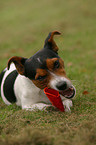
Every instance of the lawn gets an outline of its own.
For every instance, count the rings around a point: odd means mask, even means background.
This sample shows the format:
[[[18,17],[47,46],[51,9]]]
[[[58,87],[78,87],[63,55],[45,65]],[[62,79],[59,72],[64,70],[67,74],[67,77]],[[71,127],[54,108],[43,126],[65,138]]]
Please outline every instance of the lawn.
[[[60,0],[62,1],[54,0],[40,0],[15,0],[17,1],[10,0],[4,0],[0,2],[0,72],[7,66],[7,62],[9,58],[13,56],[17,56],[30,57],[36,52],[43,47],[45,39],[49,32],[56,30],[60,31],[63,34],[60,36],[56,36],[55,40],[59,48],[59,54],[64,61],[67,75],[72,81],[72,82],[76,88],[76,96],[73,101],[73,106],[70,113],[63,113],[56,110],[40,111],[33,112],[27,111],[22,110],[14,104],[10,106],[5,105],[0,96],[0,145],[52,145],[95,145],[96,141],[96,0],[82,0],[78,1],[74,0]]]

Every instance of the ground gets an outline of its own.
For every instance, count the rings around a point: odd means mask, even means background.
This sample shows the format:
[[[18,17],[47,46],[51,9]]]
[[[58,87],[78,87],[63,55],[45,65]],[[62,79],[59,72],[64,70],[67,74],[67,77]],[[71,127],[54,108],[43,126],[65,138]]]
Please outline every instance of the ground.
[[[14,104],[10,106],[4,104],[0,97],[0,145],[22,145],[59,145],[95,145],[96,141],[96,0],[82,0],[78,1],[74,0],[61,1],[55,0],[49,0],[47,1],[43,0],[39,1],[31,0],[19,0],[15,1],[11,0],[4,0],[0,2],[0,72],[7,66],[7,62],[9,58],[13,56],[17,56],[30,57],[36,52],[43,47],[45,39],[49,32],[56,30],[60,31],[63,34],[60,36],[56,36],[55,40],[59,48],[59,54],[62,58],[64,60],[66,72],[69,77],[76,88],[76,96],[73,101],[73,106],[70,113],[63,113],[56,110],[50,109],[46,111],[35,111],[37,112],[22,111],[20,107],[18,107]]]

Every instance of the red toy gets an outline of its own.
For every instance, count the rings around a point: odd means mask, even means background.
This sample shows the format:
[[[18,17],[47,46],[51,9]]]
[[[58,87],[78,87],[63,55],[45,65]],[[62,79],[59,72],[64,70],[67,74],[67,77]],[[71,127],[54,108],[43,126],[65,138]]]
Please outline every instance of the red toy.
[[[46,87],[44,90],[44,92],[52,104],[52,105],[56,107],[62,112],[64,112],[64,107],[62,101],[60,97],[59,92],[53,89],[50,89]]]

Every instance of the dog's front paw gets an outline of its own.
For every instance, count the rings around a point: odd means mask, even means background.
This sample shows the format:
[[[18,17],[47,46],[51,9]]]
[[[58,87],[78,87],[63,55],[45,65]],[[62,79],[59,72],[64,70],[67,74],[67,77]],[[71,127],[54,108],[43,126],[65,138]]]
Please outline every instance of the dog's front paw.
[[[73,100],[67,100],[69,99],[65,100],[64,99],[63,103],[65,110],[65,112],[67,112],[71,113],[71,109],[69,109],[73,106],[72,101]]]
[[[24,106],[23,109],[30,111],[45,110],[47,107],[51,106],[43,103],[36,103],[38,104],[34,104],[31,106]]]

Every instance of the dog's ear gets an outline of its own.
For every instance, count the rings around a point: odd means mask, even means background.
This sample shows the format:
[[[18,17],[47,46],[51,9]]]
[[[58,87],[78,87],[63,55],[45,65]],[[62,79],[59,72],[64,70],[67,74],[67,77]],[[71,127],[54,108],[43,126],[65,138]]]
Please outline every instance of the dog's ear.
[[[53,41],[53,36],[56,35],[60,35],[61,33],[57,31],[53,31],[52,33],[51,31],[45,41],[44,48],[50,49],[57,53],[58,49],[59,49],[56,44],[54,40]]]
[[[27,59],[27,58],[20,57],[14,56],[15,57],[11,57],[8,62],[7,68],[9,69],[10,68],[10,64],[13,62],[14,63],[19,74],[24,75],[25,74],[25,70],[24,66],[25,62]]]

